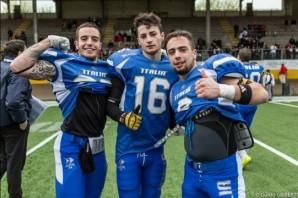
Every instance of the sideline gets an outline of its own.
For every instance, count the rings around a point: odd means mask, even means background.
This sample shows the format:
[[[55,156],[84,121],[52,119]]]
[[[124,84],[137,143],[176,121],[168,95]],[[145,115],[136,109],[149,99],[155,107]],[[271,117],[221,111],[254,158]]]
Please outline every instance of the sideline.
[[[287,161],[297,166],[298,166],[298,161],[291,157],[285,154],[270,146],[254,138],[255,143],[256,143],[267,150],[273,153]]]
[[[36,151],[36,150],[40,148],[49,142],[57,136],[60,131],[59,131],[55,133],[44,140],[35,146],[30,149],[26,152],[26,156],[28,156],[32,153]]]
[[[60,130],[56,132],[47,138],[43,140],[43,141],[31,148],[32,149],[27,150],[26,155],[27,156],[28,156],[43,146],[49,142],[53,139],[59,134]],[[106,123],[104,130],[105,130],[110,127],[111,121],[108,120]]]
[[[273,153],[287,161],[297,166],[298,166],[298,161],[291,157],[285,154],[270,146],[254,138],[255,143],[256,143],[267,150]],[[279,105],[286,106],[294,108],[298,108],[298,106],[296,105],[281,103],[282,102],[294,102],[298,101],[298,97],[273,97],[273,101],[269,102],[272,104],[276,104]]]
[[[275,104],[285,106],[296,108],[298,108],[298,106],[296,105],[289,104],[277,102],[270,102],[271,104]]]
[[[275,103],[276,102],[298,102],[298,96],[273,96],[273,100],[271,102]]]

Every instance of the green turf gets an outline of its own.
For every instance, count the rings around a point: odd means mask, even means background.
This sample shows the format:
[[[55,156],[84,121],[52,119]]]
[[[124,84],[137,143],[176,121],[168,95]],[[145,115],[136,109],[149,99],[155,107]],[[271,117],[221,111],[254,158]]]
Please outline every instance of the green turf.
[[[268,104],[264,105],[260,105],[256,116],[253,125],[252,130],[254,137],[263,142],[281,151],[286,153],[292,157],[298,160],[297,144],[298,138],[298,108],[296,108],[274,104]]]
[[[286,161],[256,144],[250,152],[253,159],[252,163],[244,172],[247,193],[247,197],[250,198],[265,196],[277,197],[278,193],[295,193],[298,198],[298,167]],[[298,114],[298,108],[294,108],[273,104],[266,104],[260,106],[254,121],[252,129],[254,136],[259,140],[298,160],[298,151],[297,147],[298,135],[298,124],[297,120]],[[55,197],[54,188],[54,169],[53,144],[53,139],[51,142],[30,155],[27,159],[26,165],[23,174],[23,184],[24,198],[51,198]],[[181,185],[183,177],[184,154],[183,141],[183,137],[179,136],[173,136],[166,144],[165,150],[167,161],[167,171],[165,183],[162,190],[162,198],[177,198],[181,197]],[[117,193],[114,158],[116,130],[116,123],[108,120],[105,132],[105,142],[107,158],[109,165],[107,178],[102,198],[113,198],[117,197]],[[43,127],[40,132],[36,132],[30,133],[28,145],[29,149],[51,135],[57,130],[49,132]],[[61,117],[56,108],[50,108],[38,122],[58,122]],[[7,188],[6,182],[2,178],[0,198],[8,198],[6,190]],[[286,196],[290,198],[295,196]]]

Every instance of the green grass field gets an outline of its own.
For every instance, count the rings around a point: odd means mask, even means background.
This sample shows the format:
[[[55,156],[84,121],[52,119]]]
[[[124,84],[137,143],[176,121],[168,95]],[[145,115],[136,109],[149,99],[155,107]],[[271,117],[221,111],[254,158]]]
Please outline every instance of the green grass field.
[[[298,167],[284,159],[256,144],[250,152],[254,160],[244,172],[247,193],[247,197],[298,197]],[[294,106],[287,106],[269,103],[260,106],[253,124],[252,131],[256,139],[274,148],[295,159],[297,163],[298,157],[298,102],[286,103]],[[23,173],[23,188],[24,198],[51,198],[55,197],[54,182],[54,171],[53,140],[28,156]],[[163,188],[162,197],[169,198],[176,198],[181,197],[181,192],[180,188],[182,181],[183,175],[184,155],[183,140],[182,136],[175,136],[170,138],[166,145],[167,171],[166,180]],[[28,144],[28,150],[50,136],[58,130],[61,119],[60,111],[55,107],[50,107],[40,119],[38,123],[32,126]],[[117,197],[117,191],[115,178],[114,152],[115,148],[116,123],[108,120],[105,131],[105,142],[107,158],[109,164],[107,178],[102,198],[113,198]],[[1,179],[1,198],[8,198],[7,192],[6,178]]]

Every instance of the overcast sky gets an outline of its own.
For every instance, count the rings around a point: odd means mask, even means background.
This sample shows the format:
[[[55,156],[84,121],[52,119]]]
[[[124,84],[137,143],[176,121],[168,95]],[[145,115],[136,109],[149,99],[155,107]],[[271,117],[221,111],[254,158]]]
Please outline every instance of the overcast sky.
[[[244,8],[247,2],[248,3],[253,3],[253,9],[256,10],[281,10],[282,6],[282,0],[244,0],[243,2]],[[53,6],[53,3],[50,3],[46,1],[38,1],[38,7],[41,6],[41,7],[45,5],[48,6]],[[3,1],[1,1],[1,12],[2,14],[3,10],[7,10],[7,7]]]
[[[255,0],[251,1],[251,0],[247,2],[253,2],[253,8],[256,9],[281,9],[282,7],[282,0]]]

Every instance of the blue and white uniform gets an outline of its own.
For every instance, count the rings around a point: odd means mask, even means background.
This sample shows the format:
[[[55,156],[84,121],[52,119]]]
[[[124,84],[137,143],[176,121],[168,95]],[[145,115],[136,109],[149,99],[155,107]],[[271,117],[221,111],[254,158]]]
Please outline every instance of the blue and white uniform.
[[[198,122],[205,119],[202,124],[197,124],[194,118],[198,113],[211,108],[218,114],[230,123],[233,122],[243,122],[242,117],[233,101],[222,98],[210,99],[206,99],[197,97],[195,91],[195,82],[201,78],[202,68],[218,82],[221,82],[222,78],[226,76],[235,77],[243,77],[245,74],[245,70],[241,62],[229,54],[219,54],[211,57],[200,65],[196,66],[187,74],[186,78],[175,83],[172,89],[170,97],[171,106],[175,112],[176,122],[185,126],[185,139],[189,136],[191,140],[196,135],[196,141],[190,142],[185,141],[185,146],[187,152],[187,147],[196,148],[205,148],[196,153],[211,155],[215,152],[221,153],[220,149],[216,150],[215,148],[224,148],[224,146],[218,147],[217,143],[225,142],[229,148],[229,142],[234,138],[232,134],[226,135],[222,129],[226,127],[219,125],[219,127],[214,126],[223,119],[219,118],[215,123],[213,120],[208,120],[208,115],[204,118],[199,118]],[[235,154],[237,149],[230,150],[228,147],[224,158],[213,160],[194,160],[188,152],[185,165],[185,174],[182,189],[182,196],[185,197],[241,197],[244,193],[245,189],[241,166],[238,155]],[[208,123],[213,126],[209,126],[214,130],[209,130]],[[215,139],[227,138],[221,141]],[[199,129],[198,125],[203,126]],[[186,144],[194,144],[190,146]],[[203,136],[199,134],[204,134]],[[197,147],[192,146],[197,145]]]
[[[246,71],[245,78],[246,78],[258,83],[261,83],[262,77],[262,75],[264,68],[263,66],[258,64],[254,62],[255,63],[244,63],[244,66]],[[243,118],[247,124],[250,128],[253,120],[253,118],[257,110],[257,105],[243,105],[239,104],[239,110]]]
[[[67,54],[59,50],[50,48],[40,56],[40,60],[44,60],[52,63],[55,67],[55,76],[51,81],[52,89],[63,115],[63,123],[61,127],[61,131],[56,139],[54,147],[56,170],[56,197],[99,197],[103,188],[106,175],[107,165],[105,157],[105,153],[103,147],[103,131],[106,120],[106,102],[111,84],[109,74],[110,67],[106,62],[100,61],[92,61],[82,56],[75,54]],[[89,142],[92,150],[95,169],[92,173],[83,173],[80,163],[79,156],[80,151],[83,149],[87,142]],[[101,148],[94,146],[93,142],[101,143]]]
[[[124,82],[125,86],[120,105],[120,108],[125,112],[131,112],[136,106],[141,105],[140,115],[142,116],[142,123],[137,131],[132,131],[122,124],[118,124],[116,148],[117,180],[118,188],[120,197],[159,197],[164,179],[166,166],[166,162],[163,155],[163,146],[154,150],[153,145],[165,135],[170,123],[170,105],[168,99],[171,87],[179,79],[171,66],[167,57],[162,56],[161,61],[154,61],[145,57],[140,49],[130,50],[132,49],[124,49],[115,53],[109,57],[108,62],[114,67],[114,74]]]

